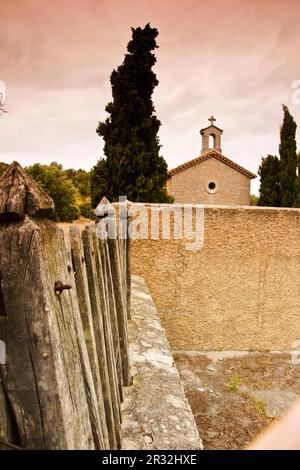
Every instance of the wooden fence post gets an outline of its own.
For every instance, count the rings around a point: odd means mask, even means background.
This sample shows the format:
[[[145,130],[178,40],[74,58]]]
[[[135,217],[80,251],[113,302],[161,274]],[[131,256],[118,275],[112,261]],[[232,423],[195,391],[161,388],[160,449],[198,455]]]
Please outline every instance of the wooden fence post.
[[[4,328],[7,348],[7,363],[1,371],[5,396],[12,410],[18,434],[18,444],[25,449],[91,449],[104,447],[104,438],[101,431],[96,395],[93,383],[75,289],[75,285],[68,270],[66,250],[62,233],[54,223],[36,218],[44,216],[53,208],[53,202],[23,170],[17,163],[13,163],[0,180],[0,261],[1,283],[6,316]],[[63,284],[70,283],[72,289],[55,291],[55,285],[59,280]]]
[[[113,401],[115,404],[115,414],[119,415],[118,424],[120,426],[121,418],[121,414],[120,403],[121,399],[119,391],[117,369],[117,363],[116,356],[117,352],[114,348],[114,340],[113,333],[114,329],[111,321],[111,317],[109,309],[109,303],[107,293],[105,275],[105,269],[103,265],[100,249],[99,242],[97,238],[95,226],[91,226],[89,227],[92,239],[94,249],[96,266],[98,277],[98,286],[101,304],[101,308],[104,328],[108,361],[108,368],[111,379],[111,390]]]
[[[111,274],[109,255],[108,251],[107,240],[98,240],[100,253],[103,272],[103,278],[104,286],[106,294],[107,302],[107,309],[109,313],[111,323],[114,349],[116,364],[120,400],[123,401],[123,384],[122,365],[122,361],[120,347],[119,335],[117,317],[116,306],[114,294],[113,284]]]
[[[127,300],[127,317],[129,321],[131,318],[131,260],[131,241],[128,233],[127,232],[126,245],[126,290],[127,296],[126,294]],[[129,220],[128,218],[128,222],[129,224]]]
[[[107,240],[108,244],[110,264],[113,282],[115,296],[120,344],[122,359],[123,382],[125,386],[129,386],[132,382],[130,370],[128,347],[127,311],[127,293],[124,292],[124,274],[122,270],[122,262],[120,258],[119,240],[117,239],[116,232],[116,226],[115,229],[115,237],[108,236]],[[113,219],[109,223],[114,224]]]
[[[101,380],[94,329],[89,293],[88,283],[83,249],[80,231],[78,226],[71,226],[69,232],[70,238],[71,256],[73,272],[74,273],[78,299],[81,317],[90,361],[95,388],[98,400],[98,404],[101,423],[105,444],[105,448],[109,450],[109,443],[107,426]]]
[[[103,392],[106,415],[110,445],[112,449],[121,448],[120,425],[119,410],[116,409],[115,392],[113,386],[114,382],[114,378],[109,369],[109,355],[105,335],[104,326],[99,289],[99,281],[96,263],[96,258],[94,244],[91,233],[91,227],[87,226],[83,232],[82,237],[85,256],[90,297],[95,336],[97,348]]]
[[[7,352],[5,364],[0,364],[0,448],[45,449],[121,449],[121,402],[123,398],[123,385],[131,384],[129,361],[127,324],[130,296],[129,243],[122,236],[99,240],[94,225],[87,226],[81,235],[78,226],[71,227],[69,233],[70,249],[66,247],[63,231],[53,222],[45,219],[53,209],[53,201],[15,161],[0,179],[0,340],[5,343]]]

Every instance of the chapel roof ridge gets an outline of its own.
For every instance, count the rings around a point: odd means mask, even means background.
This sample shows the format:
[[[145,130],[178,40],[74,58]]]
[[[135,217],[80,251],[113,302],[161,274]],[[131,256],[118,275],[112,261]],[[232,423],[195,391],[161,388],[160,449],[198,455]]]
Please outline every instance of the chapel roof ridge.
[[[210,149],[204,153],[199,156],[188,161],[168,171],[168,176],[170,177],[177,173],[178,173],[199,163],[209,158],[215,158],[225,164],[236,170],[251,179],[253,179],[258,176],[244,168],[219,152],[214,149]]]

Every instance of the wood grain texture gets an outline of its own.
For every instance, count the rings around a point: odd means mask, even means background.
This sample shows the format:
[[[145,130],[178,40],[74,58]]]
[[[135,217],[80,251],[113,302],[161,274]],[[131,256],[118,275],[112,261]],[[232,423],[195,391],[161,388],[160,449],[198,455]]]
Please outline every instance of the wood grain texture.
[[[0,448],[47,449],[120,449],[122,445],[121,426],[121,402],[123,398],[123,384],[128,384],[129,373],[126,302],[128,290],[127,282],[128,276],[125,244],[116,240],[110,251],[106,238],[103,242],[98,239],[94,225],[88,226],[81,234],[77,227],[71,226],[68,239],[55,223],[45,218],[53,208],[53,201],[26,173],[15,161],[0,179],[0,340],[5,342],[7,354],[5,364],[0,365]]]
[[[0,179],[0,221],[16,221],[24,219],[25,214],[36,217],[45,217],[53,210],[54,206],[53,200],[49,196],[25,171],[17,162],[13,162],[5,172]]]
[[[74,275],[81,318],[90,362],[97,399],[102,431],[104,440],[104,448],[109,449],[108,433],[105,412],[102,388],[96,342],[94,330],[88,284],[84,254],[80,232],[78,226],[70,226],[70,240],[73,274]]]
[[[109,439],[110,449],[118,449],[118,435],[117,424],[115,420],[112,392],[110,384],[110,377],[108,367],[108,360],[105,337],[102,313],[100,296],[98,288],[99,284],[95,259],[95,254],[92,237],[88,227],[86,227],[82,234],[87,273],[89,292],[95,337],[96,341],[98,359],[100,370],[103,395]]]
[[[21,444],[23,448],[38,449],[94,449],[95,443],[90,418],[89,407],[86,400],[86,390],[87,376],[91,375],[85,358],[85,366],[83,368],[84,346],[80,338],[78,323],[79,311],[77,301],[73,290],[63,292],[61,296],[55,296],[54,283],[56,279],[68,279],[68,273],[63,236],[56,225],[46,221],[38,222],[25,217],[24,221],[6,226],[0,226],[0,268],[3,277],[2,281],[5,306],[7,317],[5,334],[7,343],[7,357],[6,376],[4,384],[5,392],[15,416]]]
[[[119,251],[119,243],[117,239],[112,238],[108,238],[108,244],[110,264],[114,288],[114,292],[116,304],[118,326],[120,345],[122,360],[123,382],[125,387],[131,385],[130,366],[129,362],[128,343],[127,313],[127,292],[124,292],[124,278],[121,267],[122,268]]]

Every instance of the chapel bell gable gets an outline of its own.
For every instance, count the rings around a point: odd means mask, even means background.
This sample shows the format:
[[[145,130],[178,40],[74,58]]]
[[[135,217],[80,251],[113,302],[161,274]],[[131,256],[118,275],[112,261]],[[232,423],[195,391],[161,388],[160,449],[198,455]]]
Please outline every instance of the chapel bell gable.
[[[202,137],[202,147],[201,154],[205,154],[207,152],[211,150],[214,150],[221,154],[222,154],[221,143],[221,136],[223,132],[223,130],[214,125],[214,121],[216,121],[216,120],[213,115],[208,119],[211,123],[209,126],[200,130],[200,133]]]

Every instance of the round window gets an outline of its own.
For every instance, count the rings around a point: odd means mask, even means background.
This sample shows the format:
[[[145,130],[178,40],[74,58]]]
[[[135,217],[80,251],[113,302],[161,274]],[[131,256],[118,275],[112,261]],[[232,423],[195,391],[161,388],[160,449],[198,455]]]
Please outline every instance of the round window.
[[[213,194],[217,192],[218,191],[218,187],[216,182],[212,180],[208,182],[205,186],[206,191],[211,194]]]

